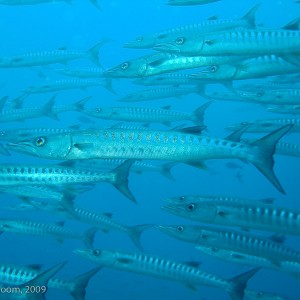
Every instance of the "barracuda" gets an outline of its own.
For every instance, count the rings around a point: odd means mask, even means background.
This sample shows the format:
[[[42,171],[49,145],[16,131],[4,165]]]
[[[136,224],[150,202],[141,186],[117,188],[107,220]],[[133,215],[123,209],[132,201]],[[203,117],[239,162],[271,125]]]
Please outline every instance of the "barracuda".
[[[92,228],[83,233],[78,232],[70,229],[65,228],[62,223],[53,224],[49,223],[42,223],[24,220],[6,219],[0,218],[0,232],[8,232],[20,234],[25,235],[34,235],[46,237],[51,237],[61,242],[65,239],[78,239],[83,241],[86,247],[91,248],[93,247],[93,242],[94,238],[97,228]]]
[[[169,73],[171,74],[156,75],[158,76],[143,77],[136,79],[132,82],[135,84],[147,86],[160,85],[170,85],[174,86],[187,85],[199,85],[207,83],[207,81],[195,78],[190,78],[190,74],[182,73]]]
[[[42,165],[34,165],[30,166],[26,165],[0,165],[0,186],[8,186],[25,185],[30,186],[34,185],[51,186],[62,186],[78,184],[83,183],[81,184],[104,182],[110,183],[120,191],[125,196],[134,202],[136,201],[128,188],[128,173],[133,161],[127,161],[110,172],[104,173],[81,169],[72,168],[54,165],[40,166]]]
[[[178,132],[145,130],[115,129],[111,129],[73,133],[60,134],[43,137],[39,137],[19,142],[7,144],[7,149],[21,152],[44,158],[68,160],[75,159],[106,158],[113,158],[151,160],[162,160],[179,161],[191,165],[203,168],[203,161],[210,159],[237,158],[243,159],[250,162],[263,173],[280,192],[285,193],[273,171],[274,162],[273,157],[277,141],[291,129],[292,125],[288,125],[250,144],[246,144],[220,139]]]
[[[262,237],[247,233],[230,230],[223,230],[206,226],[180,225],[175,225],[173,226],[158,226],[158,229],[171,236],[184,241],[201,245],[227,249],[265,258],[273,262],[274,265],[280,266],[281,261],[296,261],[300,263],[300,253],[277,242],[273,242],[274,237],[268,238]]]
[[[46,65],[56,63],[65,63],[72,60],[86,58],[90,60],[94,63],[100,65],[99,61],[98,56],[100,50],[105,43],[107,43],[107,40],[102,40],[94,46],[88,50],[84,52],[80,51],[58,50],[39,52],[32,52],[20,55],[9,57],[0,57],[0,68],[11,68],[30,67],[35,66]],[[7,2],[13,2],[8,0]]]
[[[233,130],[235,131],[241,128],[245,128],[244,132],[261,133],[267,132],[271,132],[280,128],[285,125],[290,124],[294,125],[293,126],[290,131],[291,132],[299,132],[300,130],[300,118],[273,118],[275,119],[257,120],[253,122],[243,122],[240,124],[232,125],[227,127],[226,129]]]
[[[178,281],[189,286],[204,285],[219,288],[224,290],[235,300],[242,300],[247,282],[258,270],[258,269],[251,270],[229,280],[224,279],[212,274],[205,272],[198,268],[189,265],[168,260],[155,256],[144,254],[124,253],[124,252],[95,249],[93,250],[78,250],[73,251],[77,254],[82,257],[90,260],[100,265],[122,270],[169,280]]]
[[[99,172],[110,171],[114,169],[118,166],[124,163],[126,161],[123,159],[87,159],[83,160],[72,160],[61,163],[59,165],[70,167],[88,169],[92,169]],[[159,173],[169,179],[173,181],[175,180],[170,170],[177,164],[171,162],[158,165],[150,162],[134,161],[130,169],[130,171],[137,174],[141,174],[145,172],[154,172]]]
[[[165,51],[170,53],[174,53],[182,55],[206,55],[210,56],[215,55],[255,55],[286,54],[286,59],[291,58],[291,53],[296,53],[300,51],[300,30],[235,30],[229,31],[207,33],[202,35],[177,35],[177,38],[172,42],[158,44],[152,48],[159,51]]]
[[[50,280],[67,262],[57,264],[57,265],[38,275],[32,279],[22,284],[18,285],[9,285],[0,283],[1,291],[0,295],[0,299],[7,300],[11,299],[14,300],[18,299],[37,300],[45,300],[45,294],[47,291],[47,287]],[[40,292],[31,292],[32,288]],[[2,292],[2,288],[5,291],[11,291],[9,292]],[[30,292],[27,291],[30,287]]]
[[[228,19],[226,20],[210,19],[198,24],[194,24],[177,27],[151,34],[138,37],[134,40],[124,44],[124,47],[129,48],[151,48],[157,44],[160,43],[170,42],[178,36],[178,34],[201,34],[209,32],[228,30],[229,29],[242,27],[245,28],[255,28],[255,16],[258,9],[259,5],[256,5],[248,11],[242,18],[238,19]]]
[[[300,279],[300,263],[292,261],[281,261],[280,265],[274,265],[269,259],[258,256],[251,255],[241,252],[234,251],[228,250],[221,248],[202,246],[196,246],[196,249],[204,253],[219,259],[248,266],[250,266],[266,268],[284,272],[293,276],[298,279]]]
[[[276,75],[285,74],[297,73],[300,71],[300,67],[287,61],[279,56],[275,55],[266,55],[248,59],[233,64],[213,65],[203,70],[199,73],[191,74],[192,78],[215,81],[220,80],[240,80],[249,79],[264,78],[268,76],[272,76]],[[300,60],[298,56],[297,58],[300,65]]]
[[[54,71],[60,74],[73,77],[84,78],[102,78],[103,76],[103,69],[99,67],[92,67],[94,68],[89,68],[71,69],[57,69]]]
[[[170,107],[157,108],[141,107],[97,107],[89,110],[85,110],[84,113],[90,116],[102,119],[113,120],[117,120],[131,122],[156,123],[162,123],[169,126],[171,122],[185,121],[189,121],[193,122],[197,125],[204,126],[203,122],[204,120],[204,115],[207,108],[211,102],[209,102],[204,104],[197,108],[194,112],[190,113],[179,111],[170,110]]]
[[[10,141],[23,140],[29,138],[33,138],[37,135],[47,135],[51,134],[68,133],[73,132],[80,129],[78,125],[75,125],[67,128],[22,128],[8,129],[4,129],[0,130],[0,138],[1,140]]]
[[[278,154],[290,156],[300,157],[300,144],[287,143],[283,142],[278,142],[276,146],[276,154]]]
[[[101,230],[105,233],[107,233],[112,230],[127,234],[132,241],[138,249],[142,250],[142,246],[140,240],[141,235],[143,231],[149,228],[153,227],[153,225],[149,224],[138,225],[134,226],[126,226],[115,221],[112,217],[112,213],[98,213],[94,211],[89,210],[78,207],[71,207],[74,209],[70,212],[68,211],[59,203],[54,203],[43,201],[38,201],[30,200],[20,205],[16,206],[5,207],[5,209],[16,211],[42,211],[53,214],[61,216],[65,218],[72,218],[78,221],[90,224]],[[63,205],[67,207],[70,205],[66,204],[67,205]]]
[[[61,80],[39,86],[31,86],[23,90],[24,93],[29,94],[40,93],[44,93],[56,91],[62,91],[72,89],[83,89],[83,90],[88,87],[99,86],[105,87],[107,90],[112,91],[111,82],[110,80],[103,80],[81,79],[71,79],[69,80]]]
[[[157,54],[157,59],[150,60],[144,60],[143,57],[133,60],[125,62],[113,68],[109,69],[102,74],[107,77],[115,77],[130,78],[151,76],[170,72],[175,71],[197,68],[205,66],[209,66],[215,64],[225,64],[232,63],[237,61],[241,61],[245,57],[237,56],[193,56],[181,56],[173,54],[167,54],[163,56]]]
[[[270,112],[286,114],[291,114],[300,115],[300,104],[298,105],[285,105],[271,106],[267,107],[267,110]]]
[[[167,211],[184,217],[193,220],[206,223],[254,229],[294,235],[300,235],[300,211],[293,210],[288,208],[272,206],[269,200],[253,201],[245,199],[221,196],[202,196],[183,196],[176,199],[171,198],[166,200],[171,205],[163,206],[163,209]],[[172,204],[173,201],[177,204]]]
[[[195,93],[198,94],[203,94],[202,87],[182,88],[178,87],[174,88],[175,87],[166,87],[164,88],[156,88],[145,90],[140,91],[129,94],[124,97],[120,99],[118,99],[118,101],[123,102],[136,102],[147,101],[163,99],[183,96]]]
[[[43,116],[47,116],[55,120],[59,120],[57,114],[70,111],[80,111],[84,110],[85,103],[91,98],[88,97],[78,101],[73,104],[69,105],[65,105],[55,106],[54,103],[56,96],[53,96],[45,105],[41,106],[28,107],[24,108],[16,109],[5,110],[1,110],[0,115],[0,122],[8,122],[21,121],[26,119],[42,117]],[[3,97],[0,102],[7,100],[7,97]]]
[[[0,264],[0,281],[2,284],[15,285],[20,285],[25,283],[40,275],[41,273],[41,265],[30,265],[25,267],[8,264]],[[102,268],[98,267],[93,269],[70,280],[64,280],[57,278],[51,278],[48,283],[48,288],[63,289],[69,292],[75,300],[84,300],[86,291],[85,290],[88,284],[90,279]]]

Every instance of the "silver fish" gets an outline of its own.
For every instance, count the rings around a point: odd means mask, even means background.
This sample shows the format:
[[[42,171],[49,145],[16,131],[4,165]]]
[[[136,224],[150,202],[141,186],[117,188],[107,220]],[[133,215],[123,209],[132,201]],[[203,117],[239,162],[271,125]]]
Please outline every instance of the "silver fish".
[[[158,32],[142,36],[137,37],[135,40],[125,43],[123,47],[132,48],[151,48],[159,43],[164,43],[169,42],[176,38],[176,36],[183,34],[201,34],[209,32],[228,30],[233,28],[237,28],[241,27],[246,28],[255,28],[255,16],[258,9],[259,5],[256,5],[248,11],[242,18],[238,19],[230,19],[220,20],[213,18],[211,18],[201,23],[181,26]]]
[[[23,54],[10,57],[0,57],[0,68],[13,68],[28,67],[45,65],[57,63],[62,63],[64,64],[72,60],[86,58],[90,60],[94,63],[100,65],[98,56],[99,52],[102,47],[108,40],[104,39],[86,51],[57,50],[40,52],[31,52]],[[8,0],[9,3],[13,1]],[[31,1],[37,1],[33,0]]]
[[[172,226],[158,226],[158,229],[167,234],[178,239],[191,243],[214,247],[227,249],[265,258],[270,260],[276,265],[280,266],[281,261],[295,261],[300,263],[300,252],[285,246],[281,244],[282,238],[278,244],[278,237],[269,237],[271,238],[262,237],[252,234],[231,230],[226,230],[206,226],[182,225],[174,225]]]
[[[139,254],[96,249],[78,250],[73,251],[78,255],[86,259],[93,261],[101,266],[105,266],[117,269],[169,280],[178,281],[189,286],[204,285],[219,288],[225,291],[235,300],[242,300],[247,282],[258,270],[258,269],[251,270],[229,280],[224,279],[212,274],[204,272],[199,268],[188,265],[189,264],[179,263],[161,258],[156,256],[145,254]]]
[[[88,170],[72,168],[54,165],[0,165],[0,186],[14,186],[18,185],[29,186],[35,185],[50,186],[82,184],[91,184],[101,182],[105,182],[110,183],[120,191],[121,193],[134,202],[137,202],[128,188],[128,179],[127,179],[129,170],[133,162],[128,160],[110,172],[105,173]]]
[[[107,129],[77,133],[69,133],[35,137],[37,138],[7,144],[6,149],[29,154],[50,159],[61,159],[65,160],[80,159],[103,158],[113,158],[149,160],[162,160],[179,161],[191,165],[203,168],[204,166],[203,161],[210,159],[239,158],[249,161],[261,171],[272,183],[280,192],[284,193],[284,191],[272,170],[274,162],[272,157],[278,140],[289,131],[292,125],[288,125],[250,144],[247,144],[220,139],[174,131],[115,129]]]
[[[260,201],[253,201],[246,199],[231,197],[210,195],[212,196],[195,195],[193,196],[183,196],[176,198],[170,198],[165,201],[171,204],[163,207],[163,209],[167,211],[184,217],[196,221],[219,225],[232,226],[268,231],[291,235],[300,235],[300,224],[298,220],[300,219],[300,211],[272,205],[270,199],[264,199]]]
[[[282,105],[272,106],[268,106],[267,109],[270,112],[286,114],[291,114],[300,115],[300,104],[298,105]]]
[[[0,232],[10,232],[25,235],[34,235],[46,237],[51,237],[61,242],[65,239],[78,239],[83,241],[87,248],[93,248],[93,242],[94,238],[97,228],[92,228],[83,233],[78,232],[70,229],[65,228],[61,222],[56,224],[35,222],[27,220],[6,219],[0,218]]]
[[[189,121],[193,122],[197,125],[204,126],[203,122],[205,112],[207,108],[211,102],[207,102],[199,107],[191,113],[179,111],[170,110],[169,106],[160,108],[140,107],[98,107],[83,111],[87,115],[102,119],[111,120],[117,120],[131,122],[156,123],[162,123],[168,125],[173,122],[184,121]]]
[[[272,261],[266,258],[258,256],[246,254],[246,253],[229,250],[221,248],[212,247],[206,246],[199,246],[200,245],[196,246],[197,251],[198,250],[213,257],[223,260],[248,266],[252,266],[266,268],[275,270],[287,273],[287,274],[291,275],[297,279],[300,279],[300,263],[293,261],[281,261],[279,265],[274,264]]]
[[[6,264],[0,263],[0,283],[7,285],[20,285],[25,283],[40,275],[41,273],[41,265],[18,266],[16,265]],[[51,278],[49,281],[47,286],[48,288],[61,289],[68,291],[75,300],[84,300],[86,291],[85,290],[90,280],[102,267],[97,267],[85,273],[79,275],[70,280],[63,280],[59,278]]]

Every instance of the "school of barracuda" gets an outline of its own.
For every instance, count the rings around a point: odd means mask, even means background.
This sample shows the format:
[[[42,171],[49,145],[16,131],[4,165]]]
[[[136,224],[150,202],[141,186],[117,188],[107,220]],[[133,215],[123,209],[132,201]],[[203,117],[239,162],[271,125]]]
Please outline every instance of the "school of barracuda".
[[[287,241],[300,237],[300,210],[289,203],[277,205],[274,197],[253,199],[231,193],[222,195],[216,186],[205,194],[200,187],[196,193],[182,195],[177,192],[176,181],[183,173],[176,171],[179,163],[186,164],[187,172],[215,172],[210,160],[227,161],[228,172],[236,172],[235,178],[228,176],[227,180],[238,180],[240,185],[248,176],[242,165],[230,161],[234,159],[251,164],[258,182],[267,190],[272,188],[275,196],[289,197],[289,191],[280,180],[288,175],[274,170],[275,161],[284,155],[296,160],[300,158],[300,17],[290,20],[280,28],[271,28],[256,20],[264,1],[251,7],[244,3],[240,17],[224,18],[220,15],[199,19],[199,24],[180,24],[180,17],[176,26],[140,35],[125,42],[123,46],[126,50],[137,49],[128,61],[114,61],[111,53],[112,67],[103,64],[102,55],[113,41],[108,32],[83,50],[60,48],[22,52],[22,47],[10,55],[0,54],[0,69],[20,71],[29,68],[39,68],[40,84],[33,84],[19,90],[17,96],[2,94],[0,101],[0,153],[2,158],[0,168],[0,198],[10,195],[22,201],[2,205],[0,232],[17,240],[18,236],[35,236],[37,241],[45,237],[52,238],[61,243],[66,239],[80,240],[69,254],[73,261],[83,263],[82,257],[96,266],[70,279],[62,279],[57,273],[69,265],[65,259],[59,260],[59,253],[53,253],[56,263],[44,270],[38,260],[29,265],[18,264],[14,261],[0,261],[0,299],[49,299],[46,293],[49,288],[65,290],[76,300],[90,299],[88,286],[90,279],[97,284],[97,293],[101,295],[101,278],[104,267],[178,282],[195,291],[200,285],[219,289],[219,298],[225,295],[233,300],[252,299],[300,299],[300,290],[294,292],[292,298],[276,292],[275,286],[271,284],[264,290],[252,284],[264,269],[275,270],[294,280],[300,280],[300,250]],[[151,209],[151,222],[136,222],[132,225],[123,224],[109,212],[91,206],[90,193],[98,188],[98,183],[110,183],[117,191],[113,197],[97,192],[100,199],[92,199],[94,203],[120,200],[129,210],[136,204],[137,213],[148,191],[143,187],[144,195],[134,193],[135,179],[152,176],[151,190],[159,182],[153,179],[164,176],[173,191],[156,207]],[[189,243],[200,253],[227,262],[226,268],[240,264],[246,268],[230,277],[218,273],[194,261],[183,262],[172,258],[171,249],[165,249],[164,255],[159,255],[141,243],[141,235],[146,231],[165,235]],[[216,137],[210,130],[211,106],[218,108],[219,101],[231,102],[263,110],[271,117],[263,119],[250,118],[242,119],[243,111],[239,112],[242,122],[237,124],[227,120],[225,111],[221,112],[227,122],[228,135]],[[76,0],[0,0],[0,9],[24,7],[30,15],[31,7],[76,6]],[[213,5],[222,9],[226,4],[226,0],[161,0],[160,5],[180,11],[191,5],[195,9]],[[101,247],[100,236],[112,230],[128,236],[135,250],[125,251],[116,238],[112,249]],[[186,97],[191,94],[196,99],[194,108],[173,109],[169,98]],[[89,87],[102,89],[116,100],[109,106],[89,94]],[[156,221],[155,210],[167,216],[167,213],[181,217],[176,224],[160,224]],[[56,126],[28,127],[28,120],[46,118]],[[133,90],[122,94],[114,90],[121,80],[130,80]],[[79,122],[60,126],[59,122],[69,113],[80,115]],[[105,13],[105,4],[95,0],[86,1],[100,16]],[[67,90],[81,90],[77,97],[64,103],[60,94]],[[59,222],[42,221],[31,216],[45,214],[59,218]],[[36,93],[46,100],[28,104]],[[85,229],[79,230],[72,223],[86,224]],[[48,71],[56,74],[56,80],[49,80]],[[197,291],[200,299],[216,299],[205,294],[205,298]],[[115,272],[114,282],[122,281]],[[78,65],[73,66],[72,61],[83,61]],[[289,4],[299,10],[297,2]],[[150,298],[165,299],[153,294]],[[252,181],[252,189],[259,183]],[[23,258],[27,253],[20,249]],[[19,121],[27,121],[21,127]]]

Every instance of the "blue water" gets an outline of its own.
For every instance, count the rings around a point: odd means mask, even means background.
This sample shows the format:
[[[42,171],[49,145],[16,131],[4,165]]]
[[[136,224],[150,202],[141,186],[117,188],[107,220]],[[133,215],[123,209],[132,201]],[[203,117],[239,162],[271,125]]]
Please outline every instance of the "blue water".
[[[150,50],[124,49],[122,45],[140,35],[150,33],[184,24],[197,23],[215,15],[221,18],[237,18],[245,14],[257,1],[242,1],[226,0],[199,7],[170,7],[165,5],[163,0],[101,1],[102,11],[97,10],[89,1],[74,0],[74,4],[61,3],[19,7],[0,6],[1,47],[0,56],[7,56],[42,50],[49,50],[61,48],[86,50],[104,37],[112,40],[100,50],[100,60],[104,68],[112,67],[125,60],[148,54]],[[272,197],[276,198],[276,204],[300,209],[299,175],[300,159],[277,155],[275,159],[275,171],[288,195],[282,196],[253,166],[233,161],[242,166],[242,183],[236,177],[238,170],[226,168],[227,160],[208,162],[209,171],[202,171],[179,163],[172,171],[176,181],[171,181],[156,173],[130,174],[130,187],[139,204],[134,205],[108,184],[100,184],[94,189],[78,197],[76,204],[100,212],[112,212],[116,220],[127,225],[146,224],[188,224],[188,221],[168,214],[160,209],[164,198],[188,194],[220,194],[257,199]],[[114,270],[104,267],[91,281],[87,289],[86,300],[102,299],[137,300],[229,299],[228,295],[221,290],[201,286],[196,293],[181,284]],[[14,235],[7,233],[0,237],[1,262],[20,264],[41,263],[48,267],[62,261],[69,261],[58,276],[64,278],[71,278],[94,267],[94,264],[71,253],[75,249],[84,247],[78,240],[67,240],[62,244],[47,238]],[[202,254],[191,245],[169,237],[154,229],[149,229],[142,235],[142,242],[145,252],[180,261],[200,261],[204,270],[226,278],[235,276],[249,268],[216,260]],[[225,126],[235,123],[274,116],[258,105],[215,101],[208,110],[205,121],[209,130],[209,135],[221,137],[228,135]],[[64,78],[53,71],[62,65],[51,65],[44,67],[13,69],[0,69],[1,95],[8,95],[12,98],[19,96],[24,88]],[[113,84],[117,96],[100,87],[91,87],[85,91],[79,90],[59,92],[56,103],[71,103],[86,96],[94,96],[87,106],[106,105],[119,105],[116,99],[143,87],[131,85],[130,80],[115,80]],[[249,282],[248,287],[286,295],[293,300],[300,299],[299,281],[283,273],[262,269]],[[262,0],[257,15],[257,23],[272,28],[279,28],[300,15],[300,5],[288,0],[284,1]],[[44,127],[67,127],[78,123],[79,113],[61,113],[59,122],[46,118],[33,119],[18,123],[1,124],[1,128]],[[128,237],[118,232],[103,233],[98,231],[95,241],[95,247],[136,252],[137,250]],[[174,110],[192,111],[206,100],[194,94],[185,97],[147,102],[140,105],[158,107],[171,104]],[[55,222],[62,218],[42,213],[21,213],[0,210],[1,217],[30,218],[34,220]],[[13,153],[10,157],[1,156],[1,163],[50,163],[46,160]],[[46,102],[53,94],[31,95],[26,101],[27,106]],[[72,299],[66,291],[48,290],[47,299]],[[1,194],[1,205],[14,204],[20,202],[14,196]],[[66,226],[81,230],[89,229],[90,225],[68,220]],[[93,65],[86,59],[68,63],[68,67],[87,67]],[[299,238],[289,236],[286,243],[296,249],[300,250]],[[285,137],[287,141],[299,142],[299,135],[295,134]],[[107,121],[97,121],[96,125],[112,125]]]

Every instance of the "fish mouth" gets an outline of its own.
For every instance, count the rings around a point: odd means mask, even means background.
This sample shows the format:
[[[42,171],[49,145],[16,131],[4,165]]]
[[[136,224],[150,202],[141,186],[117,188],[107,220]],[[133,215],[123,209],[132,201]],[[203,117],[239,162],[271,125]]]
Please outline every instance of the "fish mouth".
[[[181,212],[182,211],[181,206],[173,205],[167,205],[159,207],[161,208],[161,209],[170,213],[177,214]]]
[[[31,143],[27,142],[18,142],[14,143],[10,142],[11,143],[7,143],[6,146],[7,149],[19,152],[27,153],[31,153],[35,155],[38,155],[34,148],[35,147],[32,147]]]
[[[180,53],[180,49],[176,46],[170,43],[165,43],[161,44],[157,44],[151,48],[157,51],[168,52],[176,53]]]
[[[154,228],[156,228],[165,233],[175,232],[174,231],[174,226],[168,226],[158,225]]]
[[[74,251],[73,249],[73,253],[80,256],[85,256],[86,252],[86,250],[79,249],[75,249]]]
[[[109,69],[105,71],[102,72],[104,73],[102,73],[104,77],[123,77],[122,75],[124,75],[124,72],[121,74],[121,69],[117,68],[113,68]]]

